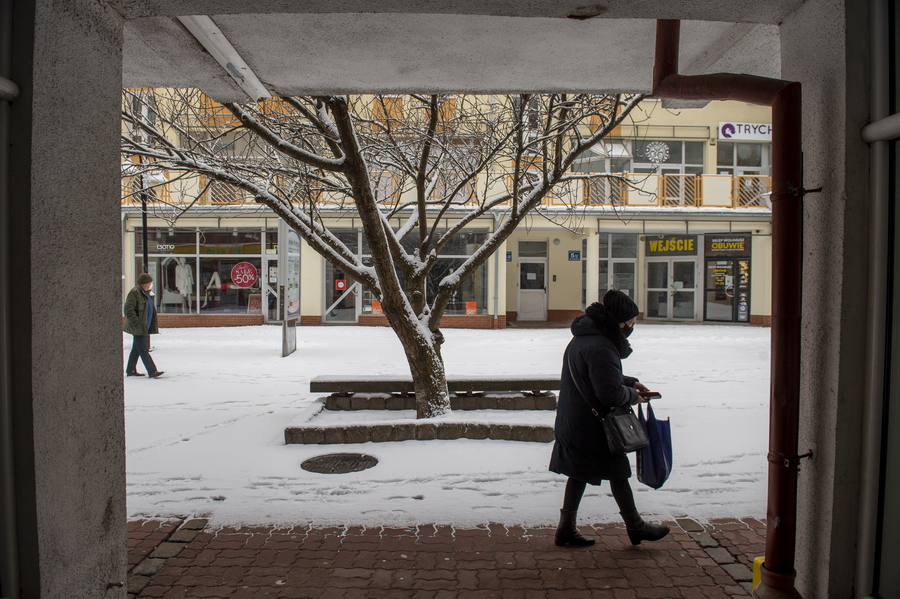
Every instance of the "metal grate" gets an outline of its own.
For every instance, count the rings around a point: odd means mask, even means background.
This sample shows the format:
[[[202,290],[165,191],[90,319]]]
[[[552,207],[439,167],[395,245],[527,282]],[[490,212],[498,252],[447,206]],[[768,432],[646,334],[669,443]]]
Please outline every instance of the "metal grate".
[[[326,474],[349,473],[364,470],[374,467],[379,461],[371,455],[352,453],[338,453],[313,457],[306,460],[301,464],[301,468],[307,471]]]

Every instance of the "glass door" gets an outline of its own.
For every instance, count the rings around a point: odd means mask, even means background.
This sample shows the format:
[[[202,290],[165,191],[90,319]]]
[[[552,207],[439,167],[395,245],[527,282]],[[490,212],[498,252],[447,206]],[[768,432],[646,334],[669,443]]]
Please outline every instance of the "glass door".
[[[734,260],[707,260],[706,265],[706,287],[705,320],[709,321],[734,322],[735,291],[734,280]]]
[[[324,322],[357,322],[357,291],[360,285],[337,269],[330,263],[326,262],[326,279],[325,283],[326,301],[326,308],[324,318]]]
[[[680,258],[656,258],[647,260],[646,269],[647,276],[645,317],[668,320],[696,320],[696,260]]]
[[[750,316],[750,261],[746,259],[728,259],[724,260],[706,260],[704,317],[706,321],[729,322],[749,322]]]

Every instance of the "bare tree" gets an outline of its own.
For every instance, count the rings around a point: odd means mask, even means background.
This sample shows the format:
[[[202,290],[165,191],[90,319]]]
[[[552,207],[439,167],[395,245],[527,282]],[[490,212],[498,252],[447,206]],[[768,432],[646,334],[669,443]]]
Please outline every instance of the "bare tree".
[[[538,211],[553,190],[597,176],[570,172],[575,160],[611,132],[643,98],[639,95],[556,94],[505,96],[374,96],[280,97],[253,104],[215,104],[194,90],[160,90],[151,100],[146,91],[124,92],[122,150],[126,166],[125,175],[138,182],[130,191],[138,194],[156,186],[184,184],[183,192],[199,198],[211,186],[224,185],[275,212],[331,264],[368,288],[381,303],[384,314],[403,345],[414,383],[419,419],[450,412],[442,350],[441,320],[454,293],[502,244],[529,213]],[[447,244],[478,218],[488,214],[499,215],[498,223],[457,268],[429,288],[428,280]],[[366,263],[324,225],[323,211],[350,211],[360,219],[372,262]],[[172,201],[169,214],[172,222],[193,202]]]

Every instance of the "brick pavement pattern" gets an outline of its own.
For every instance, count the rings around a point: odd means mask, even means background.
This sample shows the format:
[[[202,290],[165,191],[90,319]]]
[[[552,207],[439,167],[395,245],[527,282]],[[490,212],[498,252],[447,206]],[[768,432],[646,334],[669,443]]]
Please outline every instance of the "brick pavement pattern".
[[[407,528],[316,528],[303,525],[291,528],[258,527],[235,529],[204,529],[205,520],[144,520],[129,522],[129,598],[332,599],[378,598],[553,599],[726,599],[751,596],[747,574],[754,558],[764,552],[765,524],[751,518],[714,521],[702,526],[689,519],[669,523],[673,533],[662,541],[631,547],[621,523],[580,527],[583,533],[595,536],[597,545],[584,548],[559,548],[553,544],[553,528],[528,529],[497,524],[471,529],[429,525]]]

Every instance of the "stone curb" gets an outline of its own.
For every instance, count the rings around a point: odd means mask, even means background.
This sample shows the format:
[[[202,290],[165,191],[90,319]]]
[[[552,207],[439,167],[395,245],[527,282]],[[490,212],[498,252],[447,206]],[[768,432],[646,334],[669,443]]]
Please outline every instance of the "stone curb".
[[[548,443],[554,441],[554,431],[552,426],[536,425],[521,425],[455,422],[449,421],[417,421],[397,424],[367,424],[326,427],[316,426],[294,426],[285,428],[285,444],[333,444],[441,439],[486,439]]]
[[[450,406],[452,410],[475,410],[490,409],[513,410],[555,410],[557,406],[557,396],[551,392],[541,395],[529,395],[517,393],[503,394],[463,395],[451,395]],[[344,395],[333,394],[325,398],[325,409],[335,411],[376,410],[416,410],[415,395],[395,395],[375,393],[369,394],[358,394]]]

